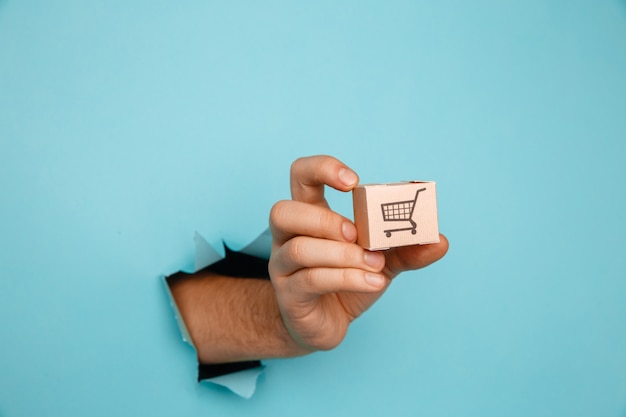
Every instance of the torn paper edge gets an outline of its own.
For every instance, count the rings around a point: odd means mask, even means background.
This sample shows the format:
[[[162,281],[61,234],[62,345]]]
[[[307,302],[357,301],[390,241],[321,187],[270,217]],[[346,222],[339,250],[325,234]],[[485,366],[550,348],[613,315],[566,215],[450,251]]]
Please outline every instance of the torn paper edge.
[[[214,384],[226,387],[232,392],[246,399],[250,399],[255,392],[258,379],[265,369],[265,366],[261,366],[215,377],[200,381],[200,383],[208,382]]]
[[[167,276],[163,276],[163,281],[169,298],[169,302],[170,306],[174,312],[175,319],[183,340],[183,341],[187,343],[196,351],[195,347],[190,336],[181,314],[175,301],[169,285],[167,281]]]
[[[257,382],[259,377],[263,372],[265,365],[257,368],[248,369],[202,380],[201,382],[206,382],[222,386],[245,399],[251,398],[255,391]],[[206,239],[196,231],[194,235],[195,252],[194,269],[193,273],[197,272],[225,258],[212,246],[208,243]],[[241,252],[256,257],[268,259],[271,252],[271,233],[268,228],[254,240],[240,251]],[[176,322],[181,333],[183,341],[187,343],[197,352],[197,350],[193,343],[186,326],[174,299],[167,281],[167,276],[163,276],[163,280],[170,302],[171,307],[174,312]]]

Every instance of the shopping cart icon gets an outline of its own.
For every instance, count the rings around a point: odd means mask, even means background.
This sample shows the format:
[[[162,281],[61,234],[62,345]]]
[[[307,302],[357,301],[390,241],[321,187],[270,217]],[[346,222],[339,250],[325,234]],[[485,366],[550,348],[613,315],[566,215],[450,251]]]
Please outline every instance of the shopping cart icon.
[[[408,221],[411,225],[411,227],[406,227],[383,230],[387,237],[391,237],[392,232],[405,231],[411,230],[411,234],[416,234],[417,225],[412,218],[418,196],[420,192],[426,190],[426,188],[421,188],[416,191],[414,199],[410,200],[386,203],[381,204],[382,215],[385,222]]]

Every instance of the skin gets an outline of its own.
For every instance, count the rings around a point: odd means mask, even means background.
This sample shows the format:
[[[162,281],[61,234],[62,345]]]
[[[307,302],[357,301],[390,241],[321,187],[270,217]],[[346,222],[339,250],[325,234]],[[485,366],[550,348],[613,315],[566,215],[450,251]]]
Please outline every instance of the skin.
[[[357,174],[339,160],[329,156],[314,156],[297,159],[291,166],[291,200],[280,201],[274,205],[270,213],[270,227],[273,238],[269,269],[271,281],[234,279],[209,273],[197,279],[182,281],[173,286],[171,290],[194,343],[201,363],[222,363],[256,359],[299,356],[316,351],[332,349],[344,339],[350,323],[368,309],[385,291],[397,275],[404,271],[423,268],[442,258],[448,250],[448,241],[442,234],[437,244],[408,246],[377,252],[367,251],[356,244],[357,230],[350,220],[331,210],[323,195],[326,185],[344,192],[351,191],[359,182]]]

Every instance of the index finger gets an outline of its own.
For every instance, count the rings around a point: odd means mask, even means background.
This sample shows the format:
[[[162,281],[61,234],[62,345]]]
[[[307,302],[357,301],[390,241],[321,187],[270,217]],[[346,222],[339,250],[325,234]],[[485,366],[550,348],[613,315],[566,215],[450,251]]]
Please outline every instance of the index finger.
[[[290,182],[292,199],[295,200],[325,207],[329,207],[324,197],[324,186],[327,185],[341,191],[349,191],[355,187],[359,181],[357,174],[347,166],[340,161],[333,157],[324,155],[318,155],[318,156],[304,157],[298,159],[292,164]]]

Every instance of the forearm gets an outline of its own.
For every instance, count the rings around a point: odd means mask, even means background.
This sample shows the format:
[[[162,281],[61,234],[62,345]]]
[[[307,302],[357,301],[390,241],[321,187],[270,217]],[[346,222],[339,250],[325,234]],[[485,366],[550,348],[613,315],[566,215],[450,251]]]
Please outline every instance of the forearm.
[[[206,364],[210,364],[245,361],[249,360],[299,356],[309,353],[294,342],[283,324],[273,288],[270,281],[258,279],[236,279],[207,273],[201,276],[197,276],[174,283],[171,287],[171,291],[197,351],[199,362]]]

